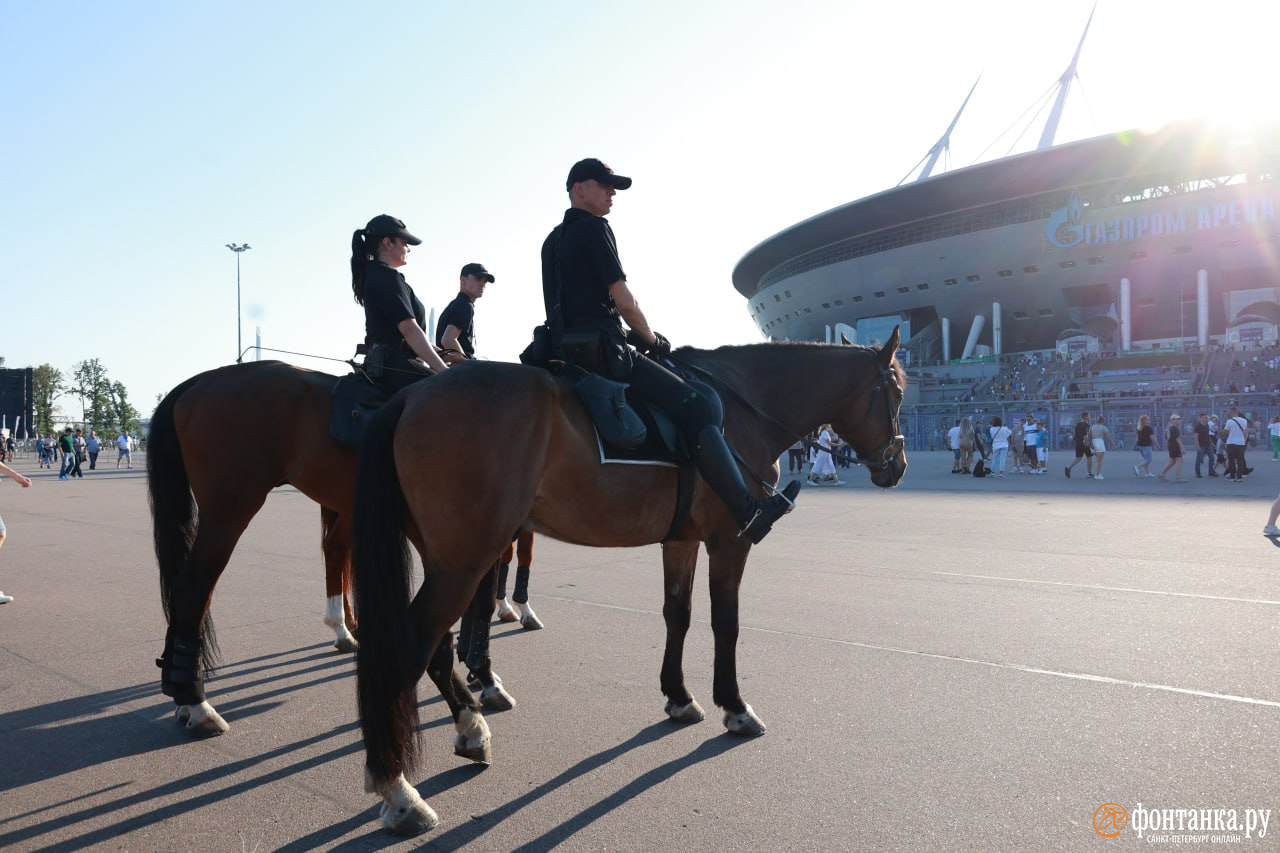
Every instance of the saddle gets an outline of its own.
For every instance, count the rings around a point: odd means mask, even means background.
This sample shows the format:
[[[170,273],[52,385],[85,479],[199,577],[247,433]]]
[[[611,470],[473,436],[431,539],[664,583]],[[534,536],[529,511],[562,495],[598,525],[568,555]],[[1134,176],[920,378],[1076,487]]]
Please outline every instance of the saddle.
[[[357,449],[366,429],[374,414],[388,399],[386,392],[375,384],[367,372],[352,362],[353,372],[340,378],[332,388],[333,402],[330,419],[330,434],[342,446],[353,450]]]

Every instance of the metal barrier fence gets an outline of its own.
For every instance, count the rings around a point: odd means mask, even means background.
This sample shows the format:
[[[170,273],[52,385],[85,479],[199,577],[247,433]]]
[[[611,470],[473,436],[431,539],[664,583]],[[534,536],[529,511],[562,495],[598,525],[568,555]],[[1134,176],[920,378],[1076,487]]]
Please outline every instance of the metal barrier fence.
[[[1226,394],[1111,398],[1080,400],[972,402],[903,406],[900,417],[908,451],[947,450],[947,433],[957,420],[970,417],[978,429],[989,427],[993,416],[999,416],[1004,424],[1014,429],[1028,413],[1046,422],[1052,449],[1073,449],[1073,428],[1083,412],[1090,412],[1092,421],[1101,413],[1119,447],[1132,448],[1139,415],[1147,414],[1158,436],[1162,437],[1172,414],[1181,413],[1185,448],[1200,412],[1216,415],[1220,424],[1232,406],[1238,406],[1251,425],[1262,424],[1253,444],[1259,447],[1270,447],[1267,426],[1275,415],[1280,414],[1280,398],[1269,394],[1227,395]]]

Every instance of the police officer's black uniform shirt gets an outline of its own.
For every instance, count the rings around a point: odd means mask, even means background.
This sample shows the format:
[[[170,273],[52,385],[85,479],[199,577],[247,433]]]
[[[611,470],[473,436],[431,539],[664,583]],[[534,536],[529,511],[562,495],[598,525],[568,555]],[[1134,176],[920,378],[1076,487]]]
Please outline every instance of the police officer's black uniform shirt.
[[[554,306],[556,281],[555,268],[558,235],[561,282],[561,305],[565,328],[605,319],[613,319],[621,327],[621,322],[608,290],[611,285],[626,278],[619,259],[614,235],[606,219],[576,208],[566,210],[561,227],[546,239],[542,248],[544,302],[549,320]]]
[[[389,266],[379,261],[371,261],[367,267],[364,284],[364,303],[366,322],[366,344],[385,344],[392,347],[392,355],[408,359],[414,359],[415,355],[396,326],[405,319],[413,318],[421,328],[426,326],[425,308],[401,274]]]
[[[466,293],[459,292],[440,315],[437,324],[437,347],[443,347],[443,335],[450,325],[460,330],[457,340],[468,359],[474,357],[474,303]]]

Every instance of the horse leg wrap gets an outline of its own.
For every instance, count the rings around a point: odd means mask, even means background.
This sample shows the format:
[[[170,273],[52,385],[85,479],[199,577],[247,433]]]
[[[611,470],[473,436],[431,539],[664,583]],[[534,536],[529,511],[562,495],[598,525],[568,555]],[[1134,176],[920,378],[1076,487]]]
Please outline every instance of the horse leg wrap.
[[[459,662],[466,663],[470,648],[472,631],[474,620],[474,615],[468,610],[462,615],[457,636],[456,651]]]
[[[205,701],[205,693],[200,671],[203,649],[202,639],[182,639],[176,638],[171,627],[167,633],[164,655],[155,662],[162,669],[161,678],[162,693],[173,698],[177,705],[195,705]]]
[[[506,589],[510,565],[506,563],[499,564],[498,583],[496,597],[497,600],[505,599],[507,595]]]
[[[530,565],[517,566],[516,578],[512,598],[516,603],[528,603],[528,586],[530,575]]]
[[[468,611],[463,617],[458,654],[460,659],[472,673],[487,671],[490,665],[489,650],[489,627],[487,622],[476,618]],[[465,655],[463,648],[465,642]]]

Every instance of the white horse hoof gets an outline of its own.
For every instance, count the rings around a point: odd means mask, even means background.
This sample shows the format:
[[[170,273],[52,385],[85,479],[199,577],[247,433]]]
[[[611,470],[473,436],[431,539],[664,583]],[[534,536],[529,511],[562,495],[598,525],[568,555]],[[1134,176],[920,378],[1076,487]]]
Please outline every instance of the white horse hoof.
[[[678,707],[671,701],[666,702],[665,712],[672,720],[682,723],[696,723],[705,720],[705,712],[696,700],[692,700],[687,704]]]
[[[194,705],[179,706],[175,712],[175,719],[193,736],[200,739],[218,736],[228,731],[230,727],[207,701]]]
[[[519,615],[511,605],[505,597],[497,601],[496,617],[503,622],[514,622],[519,619]]]
[[[486,687],[482,689],[479,696],[481,704],[485,709],[502,711],[515,709],[517,702],[503,687],[495,676],[495,684],[491,687]]]
[[[730,733],[745,737],[753,737],[763,735],[766,731],[766,727],[762,720],[756,715],[750,705],[746,705],[744,712],[737,714],[726,712],[724,716],[724,725]]]
[[[527,630],[538,630],[543,628],[544,625],[527,602],[522,605],[524,613],[520,621],[523,628]]]
[[[440,823],[438,817],[434,811],[406,780],[401,776],[394,781],[390,794],[386,796],[380,810],[380,819],[385,828],[396,834],[404,836],[416,836],[432,829]]]
[[[358,641],[353,637],[350,636],[337,640],[334,645],[335,649],[343,653],[354,653],[358,651],[359,647]]]

